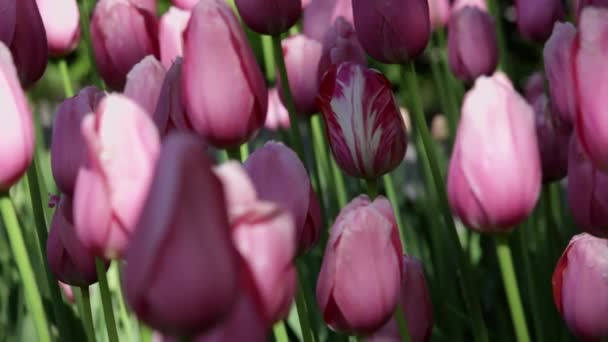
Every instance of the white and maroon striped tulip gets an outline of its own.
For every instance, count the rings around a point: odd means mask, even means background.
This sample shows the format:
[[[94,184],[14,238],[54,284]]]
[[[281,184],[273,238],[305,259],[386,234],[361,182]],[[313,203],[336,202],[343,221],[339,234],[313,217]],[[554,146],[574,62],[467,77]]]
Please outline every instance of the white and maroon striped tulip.
[[[327,134],[331,150],[339,166],[349,175],[362,178],[373,179],[396,168],[404,157],[407,145],[407,135],[405,126],[391,89],[391,85],[387,78],[379,72],[351,62],[346,62],[336,66],[332,66],[325,75],[321,83],[318,101],[327,129]]]

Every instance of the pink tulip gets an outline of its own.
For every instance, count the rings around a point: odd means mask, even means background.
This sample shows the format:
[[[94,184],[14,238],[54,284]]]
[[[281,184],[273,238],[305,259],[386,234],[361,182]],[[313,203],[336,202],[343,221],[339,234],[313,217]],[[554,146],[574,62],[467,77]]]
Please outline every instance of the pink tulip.
[[[588,6],[599,7],[608,7],[608,0],[572,0],[575,4],[576,16],[579,20],[580,22],[580,16],[582,12],[583,9]]]
[[[158,0],[129,0],[133,2],[133,4],[150,12],[154,14],[156,14],[157,10],[157,4]]]
[[[449,166],[447,181],[448,198],[453,211],[464,223],[472,229],[485,232],[501,232],[511,230],[531,213],[539,197],[541,185],[541,166],[535,128],[533,108],[515,91],[506,77],[496,75],[492,77],[479,77],[474,86],[465,96],[462,108],[460,121]]]
[[[94,113],[98,104],[105,95],[105,93],[92,86],[82,89],[76,96],[67,99],[60,105],[55,114],[51,145],[51,169],[56,183],[60,191],[71,196],[73,196],[75,185],[79,169],[84,163],[86,159],[87,149],[84,138],[80,130],[83,119],[89,114]]]
[[[288,111],[285,107],[280,98],[279,93],[276,87],[275,87],[268,90],[268,108],[265,125],[264,123],[265,128],[272,131],[276,131],[281,128],[284,129],[289,129],[290,125],[290,120]]]
[[[523,92],[524,96],[529,103],[533,104],[538,97],[544,95],[545,91],[545,78],[542,72],[537,71],[530,75],[527,79],[525,83]]]
[[[126,254],[127,267],[124,278],[125,298],[140,319],[159,331],[171,334],[193,335],[208,332],[222,322],[233,309],[238,297],[240,280],[238,255],[230,239],[228,217],[221,184],[212,171],[210,162],[201,143],[196,137],[182,133],[177,133],[168,136],[163,145],[148,197],[141,213],[134,236]]]
[[[448,22],[450,14],[450,0],[429,0],[428,3],[429,7],[429,11],[430,25],[433,30],[439,28],[444,27]]]
[[[126,76],[133,66],[146,56],[152,54],[158,57],[159,53],[158,40],[158,26],[155,14],[135,4],[133,0],[99,0],[93,12],[90,29],[92,42],[99,73],[108,86],[114,89],[122,89],[126,81]]]
[[[299,255],[314,247],[319,238],[321,229],[321,214],[318,201],[305,168],[295,152],[281,143],[273,142],[268,142],[261,148],[256,149],[245,162],[244,166],[256,188],[259,199],[274,202],[289,212],[293,217],[297,233],[296,238]],[[273,177],[267,177],[270,173]]]
[[[534,109],[535,115],[536,130],[538,141],[539,152],[541,160],[542,176],[544,183],[560,180],[566,176],[568,172],[568,147],[570,143],[572,129],[560,127],[553,111],[553,107],[545,95],[540,95],[532,104]]]
[[[564,9],[560,0],[516,0],[515,3],[517,18],[517,24],[519,31],[523,36],[540,43],[545,42],[550,36],[556,22],[563,19],[564,15]]]
[[[189,10],[193,8],[198,4],[199,0],[171,0],[174,6],[185,10]]]
[[[581,234],[572,238],[568,246],[562,255],[558,262],[552,278],[554,300],[558,310],[571,331],[582,341],[600,341],[608,338],[608,323],[605,318],[608,314],[608,285],[606,281],[606,275],[608,271],[608,240],[597,238],[587,234]]]
[[[80,29],[79,22],[80,18],[79,11],[76,0],[36,0],[45,29],[48,43],[49,53],[56,56],[61,56],[71,53],[77,46],[80,39]]]
[[[127,79],[124,91],[124,95],[128,97],[138,104],[152,117],[156,110],[161,90],[162,85],[166,75],[166,71],[162,64],[157,59],[150,55],[146,57],[141,61],[135,65],[127,75]],[[156,117],[153,118],[160,132],[166,130],[166,121]]]
[[[262,34],[273,35],[278,35],[287,31],[299,20],[302,13],[302,7],[301,0],[235,0],[235,4],[244,23],[254,31]]]
[[[453,3],[451,10],[451,16],[458,11],[468,6],[469,7],[475,7],[487,13],[488,11],[486,0],[454,0]]]
[[[181,74],[183,59],[178,57],[167,72],[164,79],[155,111],[153,116],[161,134],[163,136],[172,129],[184,131],[190,131],[191,127],[184,110],[182,102],[182,86],[181,82],[182,72]]]
[[[87,161],[78,173],[74,197],[74,218],[77,234],[84,245],[97,255],[109,258],[122,256],[132,235],[143,205],[146,198],[160,147],[158,132],[152,120],[146,112],[133,101],[124,96],[112,94],[105,97],[96,108],[95,114],[86,116],[82,123],[82,131],[88,151]]]
[[[339,17],[325,35],[323,40],[321,57],[319,61],[318,72],[319,79],[321,81],[325,73],[332,65],[339,65],[340,63],[350,61],[362,65],[367,65],[367,57],[357,37],[352,24],[347,21],[342,17]]]
[[[76,304],[76,302],[74,294],[71,286],[62,282],[58,281],[59,286],[63,294],[63,296],[68,302],[72,304]]]
[[[24,175],[32,159],[34,151],[34,142],[35,138],[31,112],[18,78],[16,69],[10,52],[6,46],[0,41],[0,103],[2,103],[0,134],[0,168],[0,191],[6,191]]]
[[[201,0],[193,10],[191,19],[185,34],[184,62],[182,72],[183,98],[189,120],[194,130],[203,136],[206,141],[217,148],[225,148],[238,146],[253,137],[265,122],[267,107],[267,96],[265,82],[259,66],[256,62],[253,52],[247,41],[245,34],[232,10],[222,0]]]
[[[342,209],[331,230],[317,284],[317,300],[325,321],[332,329],[361,334],[370,333],[378,329],[388,321],[394,312],[398,301],[402,276],[402,250],[395,219],[390,202],[385,198],[380,196],[372,203],[367,196],[361,195]]]
[[[352,0],[312,0],[303,13],[303,18],[302,22],[303,26],[303,33],[307,36],[318,41],[321,41],[327,32],[334,24],[337,19],[341,17],[352,25],[354,22],[353,15]]]
[[[374,179],[396,168],[404,158],[407,145],[407,133],[392,91],[390,82],[381,73],[351,62],[347,62],[330,68],[322,80],[318,101],[326,126],[328,139],[332,153],[338,165],[348,174],[354,177]]]
[[[165,68],[169,68],[177,57],[183,56],[183,33],[186,28],[190,18],[190,12],[172,6],[161,18],[159,22],[159,41],[161,60]]]

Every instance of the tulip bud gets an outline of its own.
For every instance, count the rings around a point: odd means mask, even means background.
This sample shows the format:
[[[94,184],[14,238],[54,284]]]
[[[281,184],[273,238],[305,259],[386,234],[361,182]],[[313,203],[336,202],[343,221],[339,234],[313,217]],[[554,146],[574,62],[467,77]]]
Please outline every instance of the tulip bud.
[[[606,319],[608,312],[608,291],[606,277],[608,270],[608,240],[597,238],[587,234],[580,234],[573,237],[558,262],[552,278],[554,300],[558,310],[571,331],[580,339],[586,341],[596,341],[605,340],[608,336],[608,323]]]
[[[85,116],[94,112],[98,104],[106,94],[94,87],[85,87],[76,96],[66,99],[58,108],[55,114],[51,144],[51,169],[58,188],[62,192],[71,196],[73,195],[77,176],[80,167],[84,164],[86,157],[87,149],[84,138],[80,130],[82,122]]]
[[[382,196],[371,202],[367,196],[361,195],[341,210],[330,232],[317,284],[317,300],[325,321],[332,329],[361,334],[370,333],[378,329],[388,321],[394,312],[398,300],[403,269],[402,260],[402,250],[394,214],[390,202]]]
[[[487,12],[476,6],[466,6],[452,13],[449,23],[448,46],[448,61],[451,69],[455,76],[462,80],[470,82],[482,75],[491,75],[496,69],[498,62],[498,48],[495,28],[493,19]]]
[[[136,5],[132,0],[100,0],[97,4],[92,15],[90,31],[96,61],[100,75],[111,88],[122,89],[126,81],[126,75],[132,68],[136,64],[146,56],[151,54],[159,56],[157,20],[154,13]]]
[[[579,139],[574,133],[570,143],[568,165],[568,201],[573,218],[577,225],[581,229],[586,232],[602,238],[608,238],[608,175],[597,168],[587,157],[581,147]]]
[[[74,221],[77,233],[82,243],[96,255],[110,258],[122,255],[133,232],[148,192],[158,154],[160,142],[157,129],[148,114],[139,106],[127,97],[112,94],[105,97],[97,107],[94,115],[86,116],[83,120],[81,129],[87,145],[87,160],[78,173],[74,195]]]
[[[519,32],[525,37],[534,41],[541,43],[545,42],[551,34],[555,22],[563,19],[564,15],[564,8],[562,7],[561,0],[516,0],[515,3],[517,19],[517,24]]]
[[[56,56],[60,56],[69,54],[76,48],[80,39],[80,29],[79,22],[80,18],[79,11],[76,0],[36,0],[45,29],[48,44],[49,54]]]
[[[538,97],[544,95],[545,91],[545,80],[544,76],[541,72],[537,71],[530,75],[527,79],[525,83],[524,90],[524,96],[529,103],[534,103]]]
[[[404,158],[407,145],[407,133],[392,91],[390,82],[381,73],[350,62],[346,62],[330,68],[322,80],[318,104],[321,109],[326,126],[328,139],[332,153],[338,165],[348,174],[354,177],[374,179],[396,168]]]
[[[361,46],[352,25],[342,17],[338,17],[332,26],[327,32],[323,40],[321,57],[320,57],[318,69],[318,79],[321,81],[325,73],[333,64],[337,65],[343,62],[353,62],[362,65],[367,65],[367,58],[365,52]]]
[[[542,176],[544,183],[560,180],[566,176],[568,172],[568,148],[572,130],[561,127],[557,124],[557,120],[552,112],[552,107],[545,95],[540,95],[533,104],[533,108],[535,113],[536,132],[538,140],[539,153],[541,158]]]
[[[97,282],[97,274],[96,269],[95,256],[88,251],[77,238],[73,223],[72,206],[72,199],[67,196],[62,196],[61,200],[55,212],[51,224],[47,244],[47,256],[49,267],[57,279],[67,284],[75,286],[88,286]]]
[[[0,163],[0,191],[6,191],[21,178],[26,171],[32,159],[34,151],[34,141],[35,137],[31,112],[17,76],[17,72],[9,50],[4,44],[0,41],[0,102],[2,106],[2,123],[0,127]]]
[[[176,58],[183,56],[183,33],[186,28],[190,18],[190,12],[172,6],[161,18],[159,22],[159,41],[161,60],[164,66],[168,69]]]
[[[189,10],[195,7],[199,1],[200,0],[171,0],[174,6],[185,10]]]
[[[319,81],[317,77],[320,57],[321,58],[322,47],[321,43],[302,34],[298,34],[282,41],[282,46],[289,82],[297,112],[302,115],[310,115],[314,114],[318,111],[315,100],[319,90]],[[279,93],[283,99],[282,87],[279,87]]]
[[[401,281],[400,303],[407,323],[408,332],[410,336],[410,341],[415,342],[429,342],[433,325],[433,318],[432,305],[425,275],[422,263],[416,258],[409,256],[403,256],[403,275]],[[364,339],[367,342],[397,342],[402,340],[395,317],[394,317],[379,330],[369,337]]]
[[[191,131],[191,126],[185,114],[182,102],[181,73],[183,60],[179,56],[167,72],[163,81],[157,105],[153,116],[162,137],[172,128],[183,131]]]
[[[444,27],[448,22],[450,14],[450,0],[429,0],[428,3],[429,7],[429,11],[430,25],[433,30]]]
[[[576,39],[576,29],[571,23],[557,23],[554,27],[552,35],[546,43],[543,50],[544,60],[544,66],[547,78],[552,105],[556,115],[562,125],[573,127],[577,109],[577,102],[576,87],[574,75],[574,47]]]
[[[312,0],[303,13],[303,18],[302,22],[303,28],[303,32],[306,36],[321,42],[327,32],[338,19],[340,17],[352,25],[354,23],[353,14],[352,0]]]
[[[148,197],[138,222],[135,234],[126,254],[127,267],[125,271],[124,284],[126,300],[139,318],[154,328],[169,334],[193,335],[207,332],[225,319],[235,305],[239,286],[238,255],[231,242],[227,212],[220,182],[211,170],[211,162],[205,155],[202,144],[195,137],[181,133],[168,136],[162,148]]]
[[[252,30],[262,34],[273,35],[278,35],[285,32],[298,21],[302,13],[302,7],[301,0],[235,0],[236,6],[242,19]]]
[[[362,46],[371,57],[383,63],[400,64],[408,61],[416,57],[423,52],[429,40],[430,34],[430,28],[429,9],[427,0],[353,0],[353,9],[355,28]]]
[[[285,107],[280,98],[279,93],[276,87],[268,90],[268,108],[265,125],[264,123],[265,128],[272,131],[276,131],[280,128],[287,129],[290,127],[290,120],[288,111]]]
[[[489,232],[497,232],[508,231],[518,224],[532,212],[540,193],[541,185],[541,167],[535,127],[533,110],[515,90],[506,78],[496,75],[492,77],[479,77],[474,86],[465,96],[461,113],[461,117],[449,166],[447,181],[448,198],[453,211],[466,225],[476,231]]]
[[[305,168],[295,152],[281,143],[273,142],[268,142],[262,148],[256,149],[243,164],[256,188],[259,199],[273,202],[285,209],[293,216],[297,232],[296,237],[299,255],[312,248],[319,238],[321,229],[321,217],[319,204]],[[267,177],[270,173],[273,177]]]
[[[161,87],[166,75],[166,71],[162,64],[157,59],[150,55],[146,57],[136,64],[127,75],[127,80],[125,85],[124,94],[142,107],[151,117],[155,112],[161,91]],[[154,118],[155,123],[161,132],[165,130],[165,126],[160,126],[162,124],[158,118]]]
[[[226,148],[238,146],[253,137],[265,122],[267,107],[267,96],[265,82],[259,66],[256,62],[253,52],[237,19],[231,9],[222,0],[201,0],[193,10],[191,19],[185,34],[184,61],[182,74],[183,98],[189,120],[194,130],[200,134],[212,145],[219,148]]]

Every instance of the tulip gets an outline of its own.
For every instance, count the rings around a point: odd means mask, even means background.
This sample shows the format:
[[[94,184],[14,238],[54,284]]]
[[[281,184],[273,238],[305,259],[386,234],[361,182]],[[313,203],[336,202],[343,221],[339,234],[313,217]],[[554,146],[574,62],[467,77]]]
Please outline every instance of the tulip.
[[[568,172],[568,148],[572,130],[563,128],[558,125],[555,116],[552,112],[552,107],[545,95],[540,95],[533,104],[535,115],[536,130],[542,171],[543,182],[546,183],[559,180],[565,177]]]
[[[492,77],[479,77],[474,86],[465,96],[461,113],[461,117],[449,166],[447,181],[448,198],[453,211],[468,227],[481,232],[499,232],[508,231],[525,219],[532,211],[540,194],[541,184],[541,167],[533,111],[524,98],[519,95],[505,77],[496,75]]]
[[[55,114],[51,144],[51,169],[58,188],[61,192],[73,196],[77,176],[79,169],[85,162],[87,150],[84,138],[80,129],[84,117],[94,112],[98,104],[106,94],[94,87],[85,87],[76,96],[66,99],[58,108]]]
[[[161,91],[161,87],[166,75],[166,71],[162,64],[157,59],[150,55],[146,57],[136,64],[127,75],[127,80],[125,85],[124,94],[142,107],[147,113],[151,117],[155,112]],[[155,117],[155,121],[158,125],[159,123]],[[164,128],[159,126],[159,131]]]
[[[193,8],[198,4],[199,0],[171,0],[174,6],[185,10],[189,10]]]
[[[26,171],[32,159],[34,151],[34,142],[35,138],[31,112],[29,108],[18,78],[9,49],[0,41],[0,103],[2,103],[0,134],[0,168],[0,192],[6,191],[21,178]]]
[[[236,6],[242,19],[252,30],[262,34],[273,35],[279,35],[285,32],[298,21],[302,13],[302,7],[301,0],[235,0]]]
[[[433,320],[432,305],[422,263],[416,258],[409,256],[403,256],[403,274],[401,282],[401,305],[407,324],[408,332],[410,336],[410,341],[415,342],[429,342],[433,325]],[[365,339],[366,342],[397,342],[402,340],[395,317],[393,318],[377,332]]]
[[[448,61],[451,69],[455,76],[462,80],[469,82],[474,80],[481,75],[491,75],[495,70],[498,63],[498,48],[495,28],[493,19],[487,12],[476,6],[466,6],[452,13],[449,23],[448,46]]]
[[[379,61],[385,63],[398,64],[407,62],[416,57],[424,51],[430,36],[430,29],[429,8],[426,0],[353,0],[353,9],[355,28],[362,46],[370,56]]]
[[[302,115],[310,115],[314,114],[318,111],[315,100],[319,90],[319,81],[317,77],[320,57],[321,58],[322,46],[319,42],[301,34],[297,34],[282,41],[282,46],[290,88],[292,93],[297,112]],[[283,99],[282,87],[279,87],[279,93]]]
[[[190,131],[191,127],[185,114],[181,99],[182,92],[181,78],[182,58],[178,57],[173,63],[167,72],[164,79],[155,111],[153,116],[161,135],[165,135],[172,128],[183,131]]]
[[[79,11],[76,0],[36,0],[45,29],[48,45],[50,55],[60,56],[69,54],[76,48],[80,39],[80,29],[79,22],[80,18]]]
[[[287,109],[282,102],[280,98],[279,93],[276,87],[268,90],[268,108],[265,125],[264,123],[265,128],[272,131],[276,131],[280,128],[287,129],[290,127],[290,121],[289,114]]]
[[[547,75],[550,96],[554,111],[561,125],[573,127],[577,109],[577,100],[574,70],[574,49],[576,37],[576,29],[571,23],[557,23],[554,27],[552,35],[546,43],[543,50],[545,71]]]
[[[8,46],[12,41],[14,34],[15,27],[16,23],[16,1],[5,1],[2,3],[2,7],[0,7],[0,42],[2,42]]]
[[[608,291],[606,277],[608,270],[608,240],[597,238],[587,234],[580,234],[573,237],[558,262],[552,278],[554,300],[558,310],[571,331],[580,339],[586,341],[599,341],[608,338],[608,324],[605,319],[608,314]]]
[[[572,2],[576,3],[575,10],[576,8],[576,15],[580,22],[580,16],[581,14],[583,9],[588,6],[601,7],[608,7],[608,0],[575,0]]]
[[[342,17],[338,17],[331,28],[327,32],[323,40],[321,57],[319,61],[318,72],[319,80],[322,80],[322,78],[331,65],[338,64],[349,61],[362,65],[367,65],[367,58],[365,52],[361,46],[352,25]]]
[[[61,200],[55,212],[51,223],[49,235],[47,242],[47,256],[49,267],[57,279],[64,283],[80,287],[88,286],[97,282],[97,276],[95,258],[82,244],[77,237],[73,223],[72,204],[72,199],[67,196],[62,196]]]
[[[157,10],[157,1],[159,0],[128,0],[130,1],[135,5],[148,11],[154,14],[156,14]]]
[[[325,321],[332,329],[361,334],[372,333],[386,323],[393,314],[398,301],[403,269],[402,260],[402,250],[395,219],[390,202],[382,196],[371,202],[367,196],[361,195],[341,210],[330,232],[317,284],[317,300]]]
[[[596,167],[585,154],[580,145],[580,141],[574,133],[570,143],[568,165],[568,200],[571,213],[578,227],[586,232],[602,238],[608,238],[608,175]]]
[[[429,10],[429,14],[430,24],[432,29],[436,29],[444,27],[448,22],[450,14],[450,0],[428,0]]]
[[[63,297],[71,304],[76,304],[76,302],[73,290],[71,286],[62,282],[58,281],[59,287],[63,293]]]
[[[154,13],[136,5],[132,0],[100,0],[93,11],[90,29],[93,49],[100,76],[111,88],[122,89],[126,81],[126,76],[133,66],[146,56],[151,54],[159,56],[157,20]]]
[[[544,76],[542,72],[537,71],[530,75],[527,79],[525,83],[523,94],[526,99],[529,103],[533,104],[538,97],[544,95],[545,91],[545,80]]]
[[[405,126],[391,89],[391,83],[381,73],[350,62],[346,62],[330,68],[322,80],[318,101],[327,129],[327,135],[331,150],[338,165],[348,174],[354,177],[374,179],[396,168],[404,158],[407,145],[407,135]]]
[[[256,188],[259,199],[273,202],[281,206],[293,216],[295,225],[297,231],[296,238],[299,254],[303,253],[312,248],[319,238],[321,229],[321,214],[318,201],[305,168],[295,152],[281,143],[270,141],[261,148],[256,149],[245,162],[244,166]],[[267,177],[270,173],[273,177]]]
[[[185,33],[184,60],[182,74],[183,98],[188,117],[193,129],[204,137],[212,145],[219,148],[228,148],[238,146],[252,138],[265,122],[267,107],[267,91],[264,79],[244,32],[231,9],[222,0],[201,0],[193,10],[191,19]]]
[[[133,101],[123,96],[111,94],[105,97],[96,108],[95,114],[86,116],[83,120],[81,129],[87,146],[87,160],[78,173],[74,195],[74,221],[77,233],[84,245],[96,255],[110,258],[122,256],[132,234],[147,195],[160,147],[158,132],[152,120],[146,112]]]
[[[525,37],[537,42],[542,43],[548,39],[554,27],[554,23],[564,18],[564,8],[562,7],[561,0],[516,0],[515,3],[517,19],[517,24],[519,32]]]
[[[231,242],[227,211],[220,181],[212,172],[211,163],[198,139],[184,133],[177,133],[168,136],[162,148],[148,197],[142,210],[132,242],[127,251],[124,279],[125,296],[128,303],[140,319],[161,332],[191,336],[209,331],[225,319],[234,307],[239,291],[239,261],[237,252]]]
[[[455,0],[452,5],[450,17],[456,13],[460,10],[466,7],[476,7],[485,12],[489,12],[488,11],[486,0]]]
[[[177,57],[183,56],[183,33],[186,28],[190,18],[190,12],[172,6],[161,18],[159,22],[159,43],[161,59],[164,66],[168,69]]]
[[[353,14],[352,0],[312,0],[303,13],[303,18],[302,22],[303,28],[303,33],[307,36],[318,41],[321,41],[327,32],[339,17],[341,17],[352,25],[354,23]]]

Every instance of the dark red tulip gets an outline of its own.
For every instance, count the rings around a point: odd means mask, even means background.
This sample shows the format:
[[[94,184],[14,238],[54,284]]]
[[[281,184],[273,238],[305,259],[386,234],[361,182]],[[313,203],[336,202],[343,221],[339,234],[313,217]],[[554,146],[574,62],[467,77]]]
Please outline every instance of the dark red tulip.
[[[243,21],[253,30],[261,34],[274,35],[278,35],[285,32],[297,22],[302,14],[302,7],[301,0],[236,0],[235,4]]]

